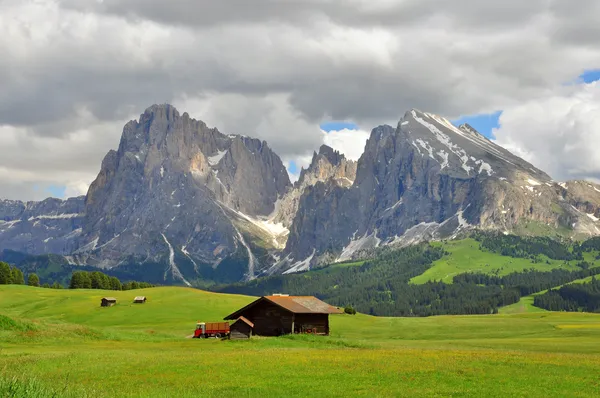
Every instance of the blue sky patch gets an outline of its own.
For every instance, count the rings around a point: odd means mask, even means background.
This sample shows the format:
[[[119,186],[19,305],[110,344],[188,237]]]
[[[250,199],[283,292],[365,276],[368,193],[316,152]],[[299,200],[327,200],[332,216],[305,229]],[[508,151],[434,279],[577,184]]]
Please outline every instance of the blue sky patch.
[[[51,197],[60,198],[64,198],[66,194],[66,187],[64,186],[49,186],[46,190],[46,191]]]
[[[295,162],[294,161],[290,161],[288,165],[288,171],[292,174],[296,174],[298,172],[298,168]]]
[[[337,122],[334,121],[330,122],[322,123],[320,126],[321,129],[327,132],[334,131],[339,131],[345,129],[353,130],[357,130],[358,128],[359,127],[355,124],[350,122]]]
[[[580,80],[586,83],[589,83],[600,80],[600,69],[596,69],[592,70],[588,70],[584,72],[584,73],[580,75]]]
[[[499,118],[503,111],[499,111],[489,114],[484,114],[468,116],[465,116],[451,122],[455,125],[458,126],[464,123],[468,123],[469,124],[482,134],[488,138],[494,138],[492,130],[499,127]]]

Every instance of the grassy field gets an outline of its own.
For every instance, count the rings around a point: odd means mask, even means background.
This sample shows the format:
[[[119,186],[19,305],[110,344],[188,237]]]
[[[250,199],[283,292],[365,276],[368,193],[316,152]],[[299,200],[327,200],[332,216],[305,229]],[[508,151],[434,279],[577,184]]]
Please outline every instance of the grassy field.
[[[530,259],[514,258],[480,250],[480,244],[472,238],[441,243],[436,242],[431,245],[441,246],[451,254],[435,262],[432,267],[422,274],[412,279],[410,283],[421,284],[431,281],[442,281],[446,283],[452,283],[452,278],[456,275],[468,272],[478,272],[488,274],[506,275],[515,272],[521,272],[528,269],[534,269],[542,271],[547,271],[558,268],[573,270],[580,269],[575,266],[576,260],[565,266],[564,261],[552,260],[544,257],[544,261],[539,263],[532,263]],[[595,264],[595,253],[585,253],[584,258],[591,263]]]
[[[217,321],[254,299],[250,297],[209,293],[185,288],[159,288],[130,292],[119,292],[52,290],[19,286],[0,286],[0,396],[22,396],[167,397],[222,396],[232,394],[246,397],[363,396],[585,397],[598,395],[600,388],[600,315],[550,312],[505,314],[485,316],[453,316],[422,318],[379,318],[362,315],[336,315],[331,318],[332,335],[328,337],[294,336],[275,338],[254,338],[248,341],[189,340],[197,320]],[[111,308],[99,308],[100,298],[106,295],[117,296],[120,304]],[[147,295],[148,303],[141,305],[131,304],[134,295]]]

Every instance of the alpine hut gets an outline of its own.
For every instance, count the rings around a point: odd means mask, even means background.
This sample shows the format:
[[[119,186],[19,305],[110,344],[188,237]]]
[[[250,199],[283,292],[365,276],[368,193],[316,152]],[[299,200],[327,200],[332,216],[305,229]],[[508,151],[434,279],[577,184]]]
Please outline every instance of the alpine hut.
[[[117,299],[113,297],[105,297],[101,299],[101,306],[104,307],[110,307],[116,305],[117,301]]]
[[[323,335],[329,335],[329,314],[340,314],[344,312],[312,296],[292,296],[280,294],[270,296],[264,296],[224,318],[226,320],[236,320],[242,316],[252,324],[252,334],[262,336],[276,336],[294,333],[307,333]]]
[[[136,296],[134,299],[134,303],[145,303],[147,299],[146,298],[145,296]]]
[[[254,324],[243,316],[240,316],[230,327],[230,339],[249,339],[252,335],[252,331],[254,327]]]

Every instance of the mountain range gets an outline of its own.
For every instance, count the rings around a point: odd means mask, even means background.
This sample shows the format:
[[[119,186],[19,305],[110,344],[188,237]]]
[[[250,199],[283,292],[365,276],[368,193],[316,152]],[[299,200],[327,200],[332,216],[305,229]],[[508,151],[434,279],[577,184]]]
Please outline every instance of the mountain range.
[[[405,246],[422,241],[448,239],[474,229],[493,230],[522,235],[550,235],[577,239],[600,235],[600,186],[586,181],[557,182],[541,170],[499,146],[468,125],[457,127],[442,117],[414,109],[405,113],[395,128],[386,124],[373,129],[358,162],[346,159],[344,155],[325,145],[315,152],[310,165],[293,185],[280,157],[263,141],[240,135],[225,135],[169,105],[152,105],[136,120],[126,123],[118,149],[107,154],[86,196],[64,200],[50,199],[39,202],[0,201],[0,250],[35,255],[57,254],[73,266],[91,266],[107,270],[124,270],[141,275],[149,282],[193,285],[199,281],[228,282],[251,280],[258,276],[298,272],[333,262],[347,261],[382,246]]]

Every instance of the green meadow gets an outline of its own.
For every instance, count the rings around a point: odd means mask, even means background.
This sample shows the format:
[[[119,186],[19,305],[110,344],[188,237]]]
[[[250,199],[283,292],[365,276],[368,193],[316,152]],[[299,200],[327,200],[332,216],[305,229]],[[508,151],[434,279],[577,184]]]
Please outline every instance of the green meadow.
[[[422,284],[431,281],[441,281],[451,284],[454,276],[468,272],[490,274],[495,274],[501,276],[516,272],[522,272],[529,269],[534,269],[540,271],[548,271],[559,268],[575,271],[579,269],[576,265],[577,261],[569,261],[565,266],[565,261],[550,259],[541,255],[542,262],[533,262],[529,259],[510,257],[487,251],[481,250],[480,243],[473,239],[468,239],[440,242],[432,242],[432,246],[441,246],[450,254],[434,262],[432,267],[422,274],[411,279],[411,283]],[[595,258],[596,252],[584,253],[585,260],[596,265]]]
[[[287,336],[276,338],[253,338],[248,341],[197,340],[189,338],[197,321],[217,321],[255,298],[251,297],[210,293],[194,289],[169,287],[121,292],[106,292],[95,290],[55,290],[9,285],[0,287],[0,397],[219,397],[231,394],[244,397],[318,397],[379,396],[434,397],[457,396],[490,397],[584,397],[600,395],[600,314],[513,311],[505,314],[482,316],[447,316],[424,318],[380,318],[363,315],[336,315],[331,317],[331,337]],[[120,302],[114,307],[100,308],[102,296],[116,296]],[[135,295],[147,295],[147,304],[132,304]]]

